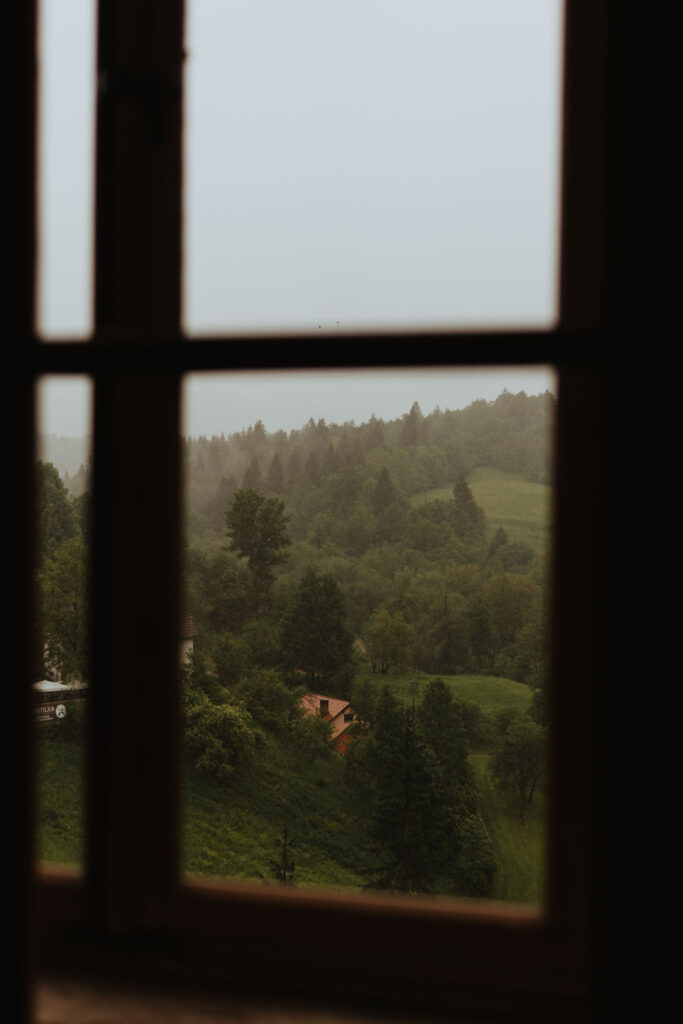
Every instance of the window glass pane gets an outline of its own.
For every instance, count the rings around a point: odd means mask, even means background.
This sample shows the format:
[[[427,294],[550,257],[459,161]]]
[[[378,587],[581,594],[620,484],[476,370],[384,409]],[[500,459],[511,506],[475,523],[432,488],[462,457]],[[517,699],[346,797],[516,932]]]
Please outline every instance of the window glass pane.
[[[557,307],[558,191],[562,0],[264,0],[189,0],[187,11],[184,320],[189,333],[261,330],[341,331],[382,326],[549,326],[555,322]]]
[[[84,338],[92,332],[95,85],[95,23],[96,4],[89,0],[39,0],[38,85],[38,270],[36,328],[45,340],[67,337]]]
[[[87,640],[88,595],[86,584],[89,553],[91,417],[91,380],[83,377],[43,377],[38,384],[37,404],[38,416],[37,506],[36,526],[38,533],[37,613],[35,640],[33,697],[34,719],[38,731],[37,760],[37,853],[41,862],[82,866],[84,856],[85,752],[85,723],[88,689]]]
[[[181,643],[185,732],[183,866],[186,874],[352,890],[374,889],[543,903],[546,837],[545,754],[553,431],[556,383],[549,368],[498,369],[201,374],[186,378],[183,445],[185,481],[184,616]]]

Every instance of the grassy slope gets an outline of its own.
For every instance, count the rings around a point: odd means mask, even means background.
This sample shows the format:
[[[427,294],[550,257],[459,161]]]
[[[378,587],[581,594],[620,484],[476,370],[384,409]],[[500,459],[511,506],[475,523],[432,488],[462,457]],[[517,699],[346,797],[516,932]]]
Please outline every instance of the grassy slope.
[[[552,488],[546,485],[531,483],[519,474],[509,473],[491,468],[479,468],[467,479],[474,498],[485,512],[488,534],[490,538],[501,525],[511,541],[523,541],[538,550],[547,545],[549,537],[549,527],[551,512]],[[448,500],[452,498],[452,486],[422,492],[412,497],[411,504],[416,505],[435,499]]]
[[[496,787],[489,772],[489,757],[490,741],[474,744],[470,759],[476,774],[481,796],[480,810],[493,845],[498,868],[492,895],[494,899],[524,902],[543,902],[543,867],[545,844],[543,793],[537,790],[532,806],[523,809],[509,796]],[[443,680],[455,697],[477,704],[486,715],[492,716],[503,707],[509,706],[522,713],[528,711],[532,692],[523,684],[505,678],[466,676],[442,676]],[[414,691],[418,703],[432,676],[415,672],[383,676],[367,674],[364,678],[387,684],[400,699],[406,702],[412,701]]]
[[[487,676],[457,675],[458,676],[440,676],[452,692],[453,696],[479,705],[484,712],[494,714],[506,705],[522,712],[528,711],[532,692],[525,684],[504,678]],[[419,703],[429,682],[438,677],[417,671],[402,671],[396,674],[381,675],[368,672],[360,672],[357,678],[367,680],[380,686],[386,683],[398,698],[406,702],[412,701],[413,691]]]
[[[351,809],[345,805],[342,782],[345,765],[342,757],[331,751],[328,757],[305,763],[297,762],[290,752],[272,737],[266,736],[263,745],[254,751],[249,769],[235,774],[223,784],[208,778],[188,767],[185,773],[184,798],[183,866],[186,873],[267,881],[273,878],[270,862],[276,859],[283,823],[286,817],[289,837],[294,842],[295,878],[298,885],[322,885],[333,888],[362,885],[362,879],[353,869],[356,847]]]
[[[82,743],[48,738],[47,729],[57,730],[60,725],[54,724],[39,732],[37,745],[37,781],[36,790],[37,812],[37,859],[47,862],[80,866],[84,860],[85,836],[84,812],[85,794],[84,760]]]
[[[498,867],[492,894],[493,899],[514,900],[520,902],[542,903],[544,896],[544,852],[546,848],[545,819],[543,792],[536,792],[532,806],[523,808],[511,798],[503,795],[494,785],[488,769],[488,755],[473,755],[470,759],[476,773],[481,795],[480,810],[494,848],[494,853]]]
[[[221,784],[188,768],[184,785],[183,868],[188,874],[265,881],[273,880],[270,862],[277,857],[278,841],[286,816],[296,864],[295,878],[298,885],[358,889],[364,882],[356,867],[360,838],[354,831],[355,814],[344,783],[345,759],[334,753],[311,764],[299,762],[272,737],[266,736],[262,745],[254,750],[250,767]],[[538,793],[531,808],[524,808],[523,819],[518,806],[494,786],[489,774],[486,751],[472,755],[482,795],[481,812],[494,846],[498,869],[493,896],[497,899],[536,902],[542,900],[544,834],[542,793]],[[38,745],[38,853],[42,861],[82,865],[84,844],[82,747],[76,742],[43,739]],[[486,713],[508,704],[521,710],[529,701],[529,689],[510,680],[462,676],[443,679],[457,696],[478,702]],[[411,700],[413,675],[373,677],[387,682],[403,700]],[[432,677],[418,676],[422,689]]]

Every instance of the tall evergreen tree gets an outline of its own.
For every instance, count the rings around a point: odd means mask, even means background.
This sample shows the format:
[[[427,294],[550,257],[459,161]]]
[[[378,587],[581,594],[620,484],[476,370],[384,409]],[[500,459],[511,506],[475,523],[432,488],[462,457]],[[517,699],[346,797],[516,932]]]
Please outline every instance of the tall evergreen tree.
[[[320,473],[318,461],[313,451],[310,451],[306,459],[304,470],[309,483],[316,486],[320,483]]]
[[[268,493],[279,494],[283,493],[284,489],[284,474],[280,457],[276,451],[273,457],[266,476],[264,484],[265,489]]]
[[[300,484],[303,477],[302,461],[299,449],[296,447],[289,457],[287,462],[286,479],[286,486],[288,491]]]
[[[258,460],[255,455],[251,460],[245,472],[242,484],[243,489],[248,489],[256,491],[262,490],[262,476]]]
[[[493,558],[500,548],[508,544],[508,537],[506,532],[502,526],[499,526],[490,543],[488,554],[489,558]]]
[[[475,502],[470,489],[463,475],[459,475],[455,482],[453,492],[453,513],[455,529],[459,536],[464,540],[469,542],[478,543],[483,540],[485,528],[485,519],[483,511]]]
[[[391,506],[399,497],[386,465],[381,469],[372,497],[372,509],[375,514],[379,514]]]
[[[450,690],[442,680],[438,678],[429,683],[419,709],[418,718],[426,741],[436,756],[444,774],[445,781],[451,789],[469,783],[470,775],[467,759],[468,745],[464,724],[459,718],[457,708]]]
[[[413,403],[410,411],[404,419],[402,424],[400,436],[400,443],[401,447],[406,447],[417,444],[419,440],[421,426],[424,418],[418,402]]]
[[[375,861],[370,870],[371,887],[408,892],[432,891],[438,877],[448,873],[457,856],[457,834],[438,761],[425,741],[414,709],[400,706],[385,686],[377,702],[365,763],[373,781],[371,805],[369,815],[369,832],[374,845]]]

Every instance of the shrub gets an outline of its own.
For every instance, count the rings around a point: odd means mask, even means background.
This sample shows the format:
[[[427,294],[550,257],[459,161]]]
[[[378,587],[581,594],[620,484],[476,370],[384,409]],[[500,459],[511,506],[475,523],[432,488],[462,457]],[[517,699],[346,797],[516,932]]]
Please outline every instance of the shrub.
[[[462,895],[481,898],[490,896],[494,877],[496,872],[496,863],[492,845],[485,827],[478,814],[472,814],[459,822],[459,848],[454,875],[458,893]]]
[[[295,691],[284,684],[275,671],[268,669],[256,669],[240,684],[236,692],[248,711],[256,720],[270,729],[281,730],[287,727],[292,717],[298,713],[298,702],[304,691],[300,688]]]
[[[196,768],[219,780],[225,780],[246,760],[250,747],[256,742],[251,717],[243,706],[229,703],[213,704],[203,692],[185,687],[185,744]]]

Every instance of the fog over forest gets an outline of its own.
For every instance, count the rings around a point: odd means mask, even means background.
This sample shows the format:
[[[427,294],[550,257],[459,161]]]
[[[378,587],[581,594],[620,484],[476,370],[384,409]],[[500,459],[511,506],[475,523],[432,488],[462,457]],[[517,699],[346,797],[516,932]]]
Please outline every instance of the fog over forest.
[[[470,369],[443,368],[433,369],[344,371],[268,372],[193,374],[185,381],[182,435],[190,437],[228,435],[248,428],[260,420],[268,431],[300,429],[311,417],[316,421],[322,418],[330,423],[365,422],[373,415],[380,419],[394,419],[406,414],[414,402],[418,402],[425,415],[438,407],[443,411],[462,409],[477,400],[494,401],[504,390],[535,395],[548,390],[556,394],[555,375],[549,367]],[[63,440],[89,437],[90,425],[91,384],[85,377],[45,377],[41,382],[38,395],[38,435],[54,435]],[[53,441],[47,459],[59,464]],[[78,468],[69,463],[63,467],[72,473]]]

